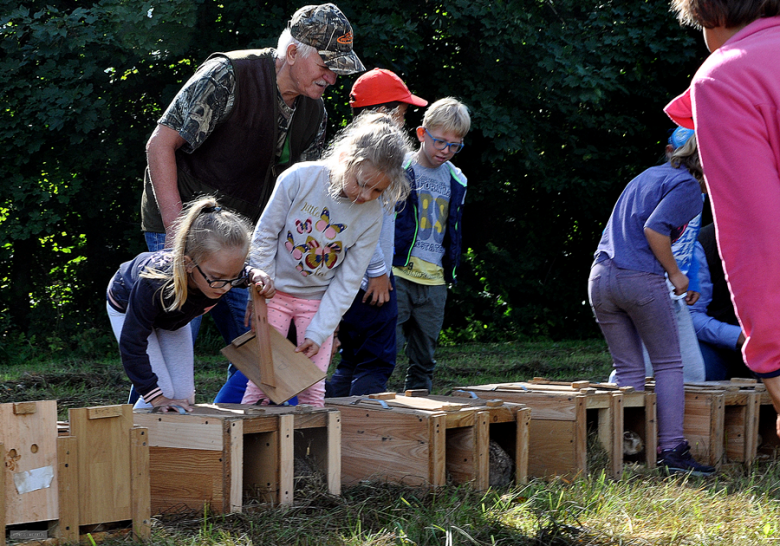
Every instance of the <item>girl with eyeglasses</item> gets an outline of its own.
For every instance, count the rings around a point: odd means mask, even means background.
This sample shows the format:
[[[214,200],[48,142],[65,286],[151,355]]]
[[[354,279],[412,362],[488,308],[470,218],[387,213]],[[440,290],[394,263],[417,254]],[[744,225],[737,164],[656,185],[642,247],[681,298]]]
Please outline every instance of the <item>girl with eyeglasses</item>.
[[[191,203],[178,218],[173,249],[141,253],[132,260],[121,265],[109,284],[107,292],[107,310],[114,333],[118,341],[124,369],[141,397],[135,404],[136,408],[152,408],[156,411],[166,412],[170,410],[189,411],[194,403],[194,355],[191,329],[187,325],[192,319],[208,311],[233,287],[256,285],[259,292],[267,297],[274,295],[274,282],[263,271],[245,266],[249,245],[250,224],[240,216],[221,208],[213,197],[203,197]]]

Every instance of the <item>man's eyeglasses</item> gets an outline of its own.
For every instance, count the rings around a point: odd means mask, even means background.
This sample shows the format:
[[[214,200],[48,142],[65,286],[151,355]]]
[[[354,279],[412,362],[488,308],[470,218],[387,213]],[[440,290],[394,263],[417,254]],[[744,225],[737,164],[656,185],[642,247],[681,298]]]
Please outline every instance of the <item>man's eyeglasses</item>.
[[[195,264],[196,268],[210,287],[216,289],[223,288],[229,284],[232,287],[246,287],[248,284],[248,278],[245,270],[242,270],[240,276],[234,279],[209,279],[202,270],[199,265]]]
[[[433,145],[435,149],[442,151],[448,148],[454,154],[459,153],[462,149],[464,145],[462,142],[454,142],[450,143],[442,139],[438,139],[432,136],[425,127],[424,129],[425,133],[430,137],[433,142]]]

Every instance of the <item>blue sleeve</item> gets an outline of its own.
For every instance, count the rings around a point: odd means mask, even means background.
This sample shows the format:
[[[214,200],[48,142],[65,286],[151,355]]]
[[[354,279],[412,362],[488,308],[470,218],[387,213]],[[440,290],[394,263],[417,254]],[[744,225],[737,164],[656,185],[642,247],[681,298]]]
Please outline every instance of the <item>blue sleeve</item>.
[[[740,327],[719,321],[707,314],[707,309],[712,300],[712,288],[711,277],[703,247],[698,241],[695,247],[694,262],[698,264],[698,278],[700,298],[694,305],[689,307],[695,331],[698,339],[717,346],[735,350],[741,331]]]
[[[697,182],[695,185],[686,181],[675,186],[662,198],[646,221],[644,227],[668,236],[676,229],[686,224],[702,212],[701,191]],[[695,181],[692,176],[690,180]]]

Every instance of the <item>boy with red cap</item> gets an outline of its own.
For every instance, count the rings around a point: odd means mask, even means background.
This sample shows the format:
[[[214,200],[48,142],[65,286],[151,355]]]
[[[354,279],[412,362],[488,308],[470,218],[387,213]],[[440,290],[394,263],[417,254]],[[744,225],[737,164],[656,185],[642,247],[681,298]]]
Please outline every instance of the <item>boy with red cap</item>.
[[[379,242],[362,282],[361,287],[351,307],[343,317],[338,330],[338,338],[341,344],[341,360],[327,386],[327,397],[338,397],[371,394],[385,391],[387,381],[394,369],[396,357],[396,324],[398,312],[392,268],[395,222],[395,214],[391,213],[384,216]],[[350,93],[350,105],[355,116],[366,110],[374,110],[391,114],[401,127],[404,123],[404,117],[409,105],[423,107],[429,104],[425,100],[414,95],[397,75],[387,69],[373,69],[357,79]]]

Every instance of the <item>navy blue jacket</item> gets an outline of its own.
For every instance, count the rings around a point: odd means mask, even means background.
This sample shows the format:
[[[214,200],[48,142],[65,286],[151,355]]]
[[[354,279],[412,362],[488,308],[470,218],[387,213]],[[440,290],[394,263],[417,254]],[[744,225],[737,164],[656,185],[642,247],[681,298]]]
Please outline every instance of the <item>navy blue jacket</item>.
[[[466,190],[466,182],[457,176],[455,167],[448,161],[446,165],[450,171],[450,179],[451,191],[446,229],[443,242],[445,253],[442,259],[442,263],[445,281],[449,283],[456,283],[456,270],[460,262],[462,239],[461,222]],[[396,205],[395,239],[393,266],[404,267],[408,265],[411,257],[411,251],[417,239],[419,218],[418,211],[418,199],[415,181],[415,174],[412,165],[407,163],[406,174],[412,189],[410,194],[405,202]]]
[[[119,342],[120,355],[126,374],[135,387],[147,402],[163,393],[157,384],[158,378],[152,370],[147,351],[148,345],[148,338],[154,329],[176,330],[185,326],[193,319],[217,304],[219,300],[209,298],[197,289],[189,288],[187,299],[181,309],[167,312],[164,307],[172,303],[173,297],[160,292],[167,281],[156,279],[149,279],[141,276],[142,271],[154,269],[168,274],[172,268],[172,253],[168,249],[150,253],[141,253],[132,260],[121,265],[109,284],[107,292],[108,304],[117,311],[126,315]]]

